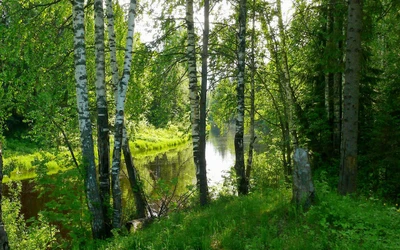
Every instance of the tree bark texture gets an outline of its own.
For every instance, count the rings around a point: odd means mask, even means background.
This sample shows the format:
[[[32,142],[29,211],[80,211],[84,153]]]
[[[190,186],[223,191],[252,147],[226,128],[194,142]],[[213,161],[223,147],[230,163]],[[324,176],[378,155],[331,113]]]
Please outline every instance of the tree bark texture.
[[[256,138],[255,135],[255,126],[254,128],[255,122],[255,74],[256,70],[255,59],[255,21],[256,17],[255,10],[255,0],[253,0],[252,22],[252,26],[251,49],[251,65],[250,88],[250,110],[249,114],[250,118],[250,141],[249,146],[247,163],[246,170],[246,183],[249,188],[250,176],[252,167],[253,159],[254,143]]]
[[[245,81],[245,63],[246,41],[246,25],[247,13],[246,0],[240,0],[239,5],[239,18],[238,22],[239,26],[238,39],[238,74],[236,91],[237,93],[237,105],[236,128],[235,139],[234,143],[235,147],[235,157],[236,155],[235,167],[237,180],[238,192],[239,195],[244,195],[248,194],[248,188],[246,179],[244,157],[244,147],[243,143],[244,129],[244,119],[245,99],[244,95]]]
[[[129,141],[127,133],[125,126],[123,128],[122,147],[122,151],[124,155],[126,166],[131,187],[133,193],[135,198],[135,204],[138,218],[146,217],[147,201],[140,178],[139,173],[135,167],[132,155],[129,146]],[[108,30],[109,37],[110,57],[112,73],[112,78],[115,100],[115,102],[118,98],[118,91],[117,87],[119,82],[119,78],[118,67],[116,57],[116,47],[114,25],[114,16],[112,0],[107,0],[106,3],[107,8]],[[148,211],[151,213],[151,210]]]
[[[340,5],[334,4],[335,0],[331,0],[332,5],[333,7],[334,17],[333,34],[336,39],[334,45],[336,53],[335,54],[335,70],[333,82],[333,147],[334,157],[340,158],[341,125],[342,121],[342,80],[343,76],[342,72],[343,62],[343,43],[342,39],[343,35],[343,24],[344,12],[338,7],[344,5],[343,1],[339,1]]]
[[[116,103],[118,93],[118,89],[119,77],[117,60],[116,51],[116,38],[114,24],[114,16],[113,5],[112,0],[106,0],[106,13],[108,24],[107,23],[108,35],[108,40],[110,51],[110,59],[111,65],[112,79],[114,94],[114,98]]]
[[[325,139],[326,143],[323,144],[324,148],[323,150],[325,159],[329,159],[332,157],[333,149],[333,113],[333,89],[334,73],[332,73],[336,70],[335,63],[335,45],[333,32],[334,18],[334,3],[330,1],[326,8],[326,32],[325,51],[324,55],[325,59],[324,61],[325,67],[324,72],[325,70],[324,102],[326,118],[326,123],[329,129],[326,131],[326,135]]]
[[[84,169],[86,174],[85,179],[85,184],[88,208],[91,214],[91,223],[93,238],[96,239],[104,238],[105,234],[104,217],[101,205],[101,200],[96,178],[96,169],[94,155],[94,148],[92,134],[92,125],[90,120],[89,105],[87,82],[86,61],[84,19],[84,0],[75,0],[73,3],[73,17],[74,39],[74,47],[76,91],[78,115],[83,162]]]
[[[10,249],[9,246],[8,236],[5,229],[5,226],[2,219],[2,190],[3,182],[2,184],[3,176],[3,167],[2,148],[2,144],[0,141],[0,246],[1,250],[6,250]]]
[[[338,190],[340,194],[344,195],[354,193],[356,190],[357,174],[357,155],[358,147],[357,142],[358,132],[359,88],[361,72],[361,41],[362,19],[362,9],[360,0],[349,0],[348,9],[348,22],[347,27],[346,50],[345,75],[345,80],[343,90],[343,117],[342,130],[341,147],[340,168],[340,172]]]
[[[294,163],[293,176],[293,201],[297,206],[301,207],[306,210],[308,209],[313,202],[315,197],[315,190],[312,179],[312,174],[307,151],[301,148],[296,148],[294,152],[293,159]]]
[[[200,187],[200,204],[205,206],[208,202],[208,185],[207,181],[206,158],[205,154],[206,150],[206,103],[207,95],[208,61],[207,63],[208,57],[209,29],[209,20],[210,4],[209,0],[204,0],[204,21],[203,40],[202,63],[201,83],[200,102],[200,114],[199,133],[200,137],[199,144],[199,161],[200,165],[199,168],[200,176],[198,176]]]
[[[109,132],[107,100],[106,94],[105,75],[105,66],[104,21],[103,0],[95,0],[94,2],[95,36],[95,53],[96,75],[96,79],[95,83],[96,87],[97,122],[97,138],[98,156],[99,172],[100,194],[104,218],[105,226],[108,236],[111,236],[111,219],[107,210],[110,208],[110,157]]]
[[[121,156],[121,151],[123,135],[125,102],[128,84],[130,77],[130,72],[131,68],[134,32],[136,9],[136,0],[131,0],[128,15],[128,31],[127,35],[125,53],[123,73],[122,78],[119,82],[117,91],[118,91],[116,103],[115,131],[114,140],[114,147],[112,167],[112,181],[113,207],[113,220],[112,222],[113,228],[121,228],[122,218],[122,195],[119,176],[120,172]]]
[[[199,126],[200,122],[199,99],[199,94],[197,76],[196,50],[195,45],[194,19],[193,14],[193,0],[187,0],[186,5],[186,19],[188,36],[187,51],[188,64],[189,84],[189,94],[191,114],[192,140],[194,161],[196,169],[197,184],[200,188],[200,179],[201,174],[200,163],[200,130]]]

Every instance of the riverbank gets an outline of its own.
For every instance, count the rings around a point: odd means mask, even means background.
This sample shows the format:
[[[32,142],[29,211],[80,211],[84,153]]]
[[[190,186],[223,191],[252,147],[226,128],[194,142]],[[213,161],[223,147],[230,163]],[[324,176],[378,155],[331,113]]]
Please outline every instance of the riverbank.
[[[3,182],[6,183],[10,181],[30,179],[36,177],[36,170],[38,166],[45,166],[49,175],[68,170],[75,167],[72,162],[71,154],[66,147],[60,147],[56,150],[52,149],[44,149],[40,148],[34,143],[28,141],[8,140],[5,144],[3,150],[4,163],[3,170]],[[134,139],[129,142],[131,151],[135,158],[142,158],[147,156],[169,151],[169,150],[182,147],[187,147],[190,137],[175,126],[172,126],[167,129],[156,129],[149,127],[141,130]],[[77,159],[79,156],[79,150],[73,150]],[[76,149],[80,147],[76,145]]]
[[[400,245],[400,211],[398,207],[390,207],[376,199],[341,197],[321,183],[317,185],[319,202],[304,214],[296,209],[290,204],[291,190],[285,189],[271,189],[263,193],[254,193],[242,197],[228,196],[220,198],[205,208],[196,207],[189,210],[169,214],[169,216],[157,221],[145,228],[124,236],[118,236],[101,244],[98,249],[397,249]]]

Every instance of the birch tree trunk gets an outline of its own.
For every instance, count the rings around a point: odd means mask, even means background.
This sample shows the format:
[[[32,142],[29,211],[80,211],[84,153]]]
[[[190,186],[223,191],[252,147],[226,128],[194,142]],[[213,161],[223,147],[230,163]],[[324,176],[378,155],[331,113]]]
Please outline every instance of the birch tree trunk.
[[[345,83],[344,81],[343,96],[343,117],[342,130],[341,147],[340,168],[340,172],[338,190],[340,194],[344,195],[356,192],[357,174],[357,155],[358,147],[357,143],[358,131],[359,91],[359,87],[361,72],[361,41],[362,19],[362,13],[361,0],[349,0],[348,9],[347,39],[346,46]]]
[[[125,102],[131,67],[134,33],[136,4],[136,0],[131,0],[130,3],[128,18],[128,30],[126,44],[123,73],[122,78],[119,82],[118,87],[118,91],[116,103],[115,131],[114,140],[114,147],[112,167],[112,183],[113,205],[113,228],[121,228],[122,210],[122,202],[120,182],[119,176],[120,172],[121,155],[121,151],[123,135]]]
[[[254,126],[255,120],[255,73],[256,69],[255,62],[255,0],[253,0],[252,24],[251,50],[251,68],[250,91],[250,140],[248,153],[248,157],[246,169],[246,182],[249,187],[249,183],[252,166],[253,156],[254,143],[256,138],[255,135],[255,130]]]
[[[137,216],[140,218],[146,217],[146,210],[148,207],[148,203],[144,192],[142,187],[139,173],[135,167],[132,155],[129,146],[129,142],[125,125],[123,128],[122,147],[131,188],[135,198],[135,203],[137,212]],[[118,67],[116,57],[116,47],[114,25],[114,16],[112,0],[106,0],[106,8],[108,23],[109,46],[110,48],[110,57],[112,73],[112,81],[113,83],[115,102],[118,98],[118,88],[119,78]],[[148,210],[151,217],[151,210]]]
[[[193,14],[193,0],[187,0],[186,5],[186,18],[188,37],[187,51],[188,63],[189,87],[189,94],[191,114],[192,139],[193,149],[193,154],[196,171],[197,182],[198,188],[200,185],[201,174],[200,163],[200,145],[199,147],[200,139],[200,130],[199,125],[200,121],[199,102],[199,98],[197,76],[197,66],[196,61],[195,40],[194,23]]]
[[[236,90],[237,92],[237,107],[236,128],[235,139],[234,143],[235,147],[235,154],[236,158],[235,165],[238,189],[238,195],[244,195],[248,194],[248,188],[246,179],[244,157],[244,147],[243,143],[244,129],[244,116],[245,102],[244,98],[245,78],[245,67],[246,33],[246,19],[247,13],[246,0],[240,0],[239,5],[239,18],[238,22],[239,26],[238,39],[238,77]]]
[[[96,75],[96,79],[95,83],[96,87],[97,122],[97,144],[98,150],[99,172],[100,194],[104,218],[105,226],[108,236],[111,236],[111,219],[107,210],[110,208],[110,153],[109,136],[108,113],[105,80],[105,61],[104,28],[104,21],[103,0],[95,0],[94,2],[95,36],[95,53]]]
[[[116,103],[118,92],[119,75],[118,68],[116,52],[116,38],[114,26],[114,16],[113,5],[112,0],[106,0],[106,13],[108,24],[107,23],[108,35],[108,40],[110,52],[110,60],[112,76],[112,80],[114,93],[114,99]]]
[[[208,188],[206,166],[206,158],[205,154],[206,150],[206,109],[207,89],[208,67],[208,54],[209,32],[209,20],[210,4],[209,0],[204,0],[204,21],[203,40],[202,63],[202,74],[201,72],[202,79],[201,83],[200,104],[200,114],[199,133],[200,137],[199,144],[199,164],[200,162],[199,171],[200,169],[198,178],[199,179],[200,197],[200,204],[205,206],[208,202]]]
[[[3,182],[2,184],[3,176],[3,167],[2,148],[2,142],[0,142],[0,248],[3,250],[8,250],[9,248],[8,236],[5,229],[5,226],[2,219],[2,190]]]
[[[82,153],[83,163],[86,175],[85,178],[85,184],[88,208],[91,214],[91,226],[94,240],[106,237],[105,231],[104,218],[101,204],[101,200],[97,184],[96,175],[96,169],[94,155],[94,148],[92,134],[92,125],[90,120],[88,92],[87,85],[86,60],[84,20],[84,0],[75,0],[73,3],[73,17],[74,39],[74,47],[76,90],[78,115]]]

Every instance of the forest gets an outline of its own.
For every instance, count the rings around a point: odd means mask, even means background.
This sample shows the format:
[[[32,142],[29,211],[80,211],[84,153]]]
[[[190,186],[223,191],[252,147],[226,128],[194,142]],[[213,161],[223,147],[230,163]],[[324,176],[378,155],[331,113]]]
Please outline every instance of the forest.
[[[115,0],[0,0],[0,180],[0,249],[375,249],[400,249],[400,46],[400,0],[208,0],[201,1]]]

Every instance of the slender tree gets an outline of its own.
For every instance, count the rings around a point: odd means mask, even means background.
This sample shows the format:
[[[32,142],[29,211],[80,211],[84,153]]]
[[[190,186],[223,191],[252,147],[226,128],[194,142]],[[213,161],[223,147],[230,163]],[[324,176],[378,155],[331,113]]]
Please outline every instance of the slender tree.
[[[125,102],[131,67],[133,46],[136,9],[136,0],[131,0],[130,2],[128,18],[128,31],[126,41],[124,64],[122,77],[117,87],[117,92],[115,125],[114,146],[112,166],[112,183],[113,205],[113,228],[121,228],[122,210],[122,195],[119,176],[120,172],[121,156],[121,151],[123,139],[124,117]]]
[[[96,75],[96,79],[95,83],[96,87],[97,121],[97,140],[98,156],[99,172],[100,194],[101,199],[105,225],[108,236],[111,232],[111,219],[108,212],[110,205],[110,154],[109,135],[108,114],[105,79],[105,61],[104,26],[104,21],[103,0],[95,0],[94,2],[95,38],[95,53]]]
[[[245,99],[244,95],[245,81],[245,68],[246,46],[246,21],[247,13],[246,0],[240,0],[239,5],[239,18],[238,22],[239,26],[238,39],[238,70],[236,92],[237,90],[237,107],[236,126],[235,139],[234,143],[235,147],[235,154],[236,158],[235,165],[238,189],[238,193],[241,195],[246,195],[248,192],[248,188],[246,178],[244,158],[244,147],[243,143],[244,129],[244,119]]]
[[[284,101],[285,125],[284,141],[287,153],[287,157],[285,169],[287,176],[290,176],[292,173],[292,164],[291,155],[293,151],[293,148],[291,144],[291,137],[290,135],[291,131],[295,130],[294,126],[293,113],[294,99],[292,91],[290,74],[287,50],[286,37],[286,33],[284,28],[282,15],[281,0],[276,1],[277,6],[278,24],[280,43],[279,42],[280,52],[280,56],[279,65],[277,66],[280,70],[279,76],[280,80],[280,84],[284,92],[282,92]]]
[[[197,74],[196,52],[195,39],[194,23],[193,10],[193,0],[187,0],[186,5],[186,20],[188,37],[187,46],[188,69],[189,79],[189,94],[191,114],[192,140],[194,161],[196,169],[197,185],[200,186],[201,173],[200,162],[200,130],[199,126],[200,122],[199,97]]]
[[[208,54],[209,32],[209,20],[210,4],[209,0],[204,0],[204,22],[203,39],[202,62],[202,71],[201,75],[202,79],[201,83],[200,102],[200,116],[199,133],[200,137],[199,144],[199,162],[200,164],[199,168],[199,172],[200,176],[198,177],[199,181],[200,195],[200,204],[203,205],[207,204],[208,198],[208,189],[206,167],[206,158],[205,154],[206,150],[206,109],[207,91],[208,69]]]
[[[340,148],[341,128],[342,100],[342,82],[343,48],[342,50],[343,44],[343,19],[344,13],[339,6],[344,6],[343,0],[341,0],[338,2],[334,0],[330,0],[332,8],[333,13],[333,35],[335,39],[334,43],[335,57],[334,62],[335,70],[333,80],[333,138],[332,136],[333,143],[333,147],[334,157],[340,157]]]
[[[104,238],[106,235],[103,211],[102,208],[100,195],[97,183],[93,141],[92,134],[92,124],[90,119],[88,91],[87,84],[86,61],[84,18],[84,0],[75,0],[73,3],[73,17],[74,39],[75,71],[76,91],[78,115],[83,163],[86,175],[85,178],[85,185],[88,207],[91,214],[91,223],[93,238],[97,239]]]
[[[252,25],[251,48],[251,65],[250,88],[250,109],[249,113],[250,119],[250,141],[249,146],[247,163],[246,170],[246,182],[249,187],[249,183],[252,166],[253,159],[254,143],[256,139],[255,132],[255,75],[256,71],[255,58],[255,37],[256,39],[255,29],[256,15],[255,0],[253,0],[252,9],[253,7],[252,14]]]
[[[127,133],[125,126],[123,127],[122,150],[124,156],[129,179],[130,185],[135,198],[135,200],[137,215],[140,218],[146,217],[146,210],[148,207],[148,205],[146,197],[142,187],[139,173],[135,167],[132,155],[129,146],[129,141]],[[112,75],[112,83],[113,83],[115,102],[118,98],[118,88],[119,78],[118,67],[116,57],[116,38],[114,28],[114,14],[112,0],[106,0],[106,10],[108,23],[107,27],[108,27],[109,44],[110,52],[110,56]],[[151,216],[151,211],[149,208],[149,212]]]
[[[341,145],[340,172],[338,190],[340,194],[344,195],[354,193],[356,190],[357,176],[357,162],[358,146],[357,142],[358,132],[359,95],[359,88],[361,73],[361,41],[362,19],[362,13],[361,0],[349,0],[348,5],[347,31],[346,46],[345,77],[343,92],[343,116]]]

